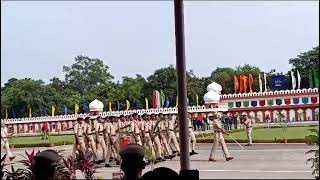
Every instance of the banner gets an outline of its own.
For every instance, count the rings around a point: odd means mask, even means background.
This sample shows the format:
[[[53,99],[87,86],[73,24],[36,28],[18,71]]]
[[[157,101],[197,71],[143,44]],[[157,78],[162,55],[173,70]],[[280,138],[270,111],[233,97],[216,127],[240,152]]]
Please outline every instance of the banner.
[[[117,111],[120,111],[120,103],[117,99]]]
[[[244,86],[243,81],[243,77],[241,74],[239,79],[240,83],[239,93],[242,93],[243,89],[243,84]]]
[[[237,94],[238,92],[239,87],[239,83],[237,78],[238,77],[234,75],[234,93]]]
[[[160,108],[163,108],[165,104],[165,95],[163,91],[161,89],[160,92]]]
[[[249,85],[250,93],[253,93],[253,89],[252,84],[253,86],[254,79],[252,74],[249,74]]]
[[[55,112],[55,108],[56,107],[52,106],[52,116],[54,116]]]
[[[16,114],[14,110],[12,108],[12,115],[13,119],[16,119]]]
[[[136,109],[140,109],[140,103],[137,99],[136,102]]]
[[[271,87],[272,91],[279,90],[286,90],[287,88],[286,76],[284,75],[276,75],[272,76],[272,85]]]
[[[169,108],[170,106],[170,100],[168,96],[166,98],[166,106],[164,107]]]
[[[77,104],[75,104],[75,113],[77,116],[79,109],[79,105]]]
[[[174,107],[178,108],[178,95],[176,98],[176,106]]]
[[[199,100],[199,98],[197,94],[196,97],[196,106],[199,106],[198,102]]]
[[[109,112],[112,112],[112,104],[113,103],[109,102]]]
[[[291,70],[291,75],[292,85],[292,89],[293,91],[296,87],[296,79],[293,72]]]
[[[29,111],[29,118],[32,118],[32,111],[30,106]]]
[[[244,75],[242,76],[243,80],[243,87],[244,93],[247,93],[248,79],[248,77]]]
[[[262,86],[262,82],[261,77],[259,72],[259,92],[262,92],[263,91]]]
[[[6,107],[5,118],[6,119],[8,119],[8,111]]]
[[[264,84],[265,92],[267,92],[267,84],[266,73],[264,73]]]
[[[297,79],[298,83],[297,87],[299,87],[296,89],[300,89],[301,77],[299,72],[297,68]]]
[[[127,99],[126,101],[126,110],[127,112],[130,108],[130,103]]]
[[[66,104],[64,107],[64,115],[68,115],[68,106]]]
[[[149,108],[148,104],[148,100],[145,96],[145,109],[148,110]]]

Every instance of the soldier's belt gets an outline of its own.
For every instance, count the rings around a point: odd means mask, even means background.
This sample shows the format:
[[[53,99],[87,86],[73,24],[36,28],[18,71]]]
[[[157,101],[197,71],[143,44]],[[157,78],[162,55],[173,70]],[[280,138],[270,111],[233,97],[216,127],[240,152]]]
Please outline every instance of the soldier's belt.
[[[252,126],[245,126],[248,128],[254,127]]]
[[[83,137],[81,136],[83,135],[79,136],[77,137]]]
[[[175,131],[173,129],[169,129],[169,131]]]
[[[193,127],[188,127],[191,128]]]
[[[112,134],[114,135],[110,135],[112,136],[116,136],[116,134]]]
[[[103,134],[99,134],[97,135],[103,136]]]
[[[220,131],[213,131],[216,132],[222,132]]]

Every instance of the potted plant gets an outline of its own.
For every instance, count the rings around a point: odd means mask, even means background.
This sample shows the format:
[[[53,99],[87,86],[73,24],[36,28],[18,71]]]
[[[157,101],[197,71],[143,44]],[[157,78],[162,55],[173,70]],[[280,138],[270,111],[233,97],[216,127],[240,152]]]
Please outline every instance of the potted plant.
[[[312,163],[311,168],[313,169],[312,174],[313,176],[314,174],[315,179],[319,179],[319,130],[317,129],[310,129],[310,131],[314,134],[309,135],[305,137],[306,143],[307,144],[316,148],[314,149],[312,149],[306,152],[305,154],[313,154],[313,156],[308,159],[307,158],[307,163],[311,162]]]

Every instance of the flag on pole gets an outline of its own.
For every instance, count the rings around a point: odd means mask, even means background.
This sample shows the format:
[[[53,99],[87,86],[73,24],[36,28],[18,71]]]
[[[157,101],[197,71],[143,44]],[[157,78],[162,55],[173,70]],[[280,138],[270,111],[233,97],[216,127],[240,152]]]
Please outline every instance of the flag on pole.
[[[109,112],[112,112],[112,105],[110,101],[109,104]]]
[[[264,84],[265,92],[267,92],[267,84],[266,73],[264,73]]]
[[[6,107],[5,118],[6,119],[8,119],[8,111]]]
[[[252,88],[254,80],[254,79],[252,74],[249,74],[249,85],[250,93],[253,93],[253,86]]]
[[[296,79],[293,72],[291,71],[292,87],[293,91],[296,87]]]
[[[153,90],[152,97],[152,101],[153,109],[156,109],[157,107],[157,94],[156,90]]]
[[[52,106],[52,116],[54,116],[55,112],[55,106]]]
[[[178,95],[176,98],[176,106],[175,106],[177,109],[178,105]]]
[[[130,108],[130,103],[127,99],[126,101],[126,110],[127,112]]]
[[[12,108],[12,113],[13,119],[16,119],[16,114],[14,110]]]
[[[170,100],[168,96],[166,98],[166,106],[164,107],[169,108],[170,104]]]
[[[137,99],[136,102],[136,109],[140,109],[140,103]]]
[[[120,111],[120,103],[117,99],[117,111]]]
[[[31,107],[29,107],[29,118],[32,118],[32,114]]]
[[[42,104],[40,107],[40,112],[41,116],[47,116],[47,113],[45,108]]]
[[[163,91],[161,89],[160,92],[160,108],[163,108],[165,104],[165,95]]]
[[[89,113],[90,112],[89,103],[87,102],[83,104],[83,108],[82,108],[85,113]]]
[[[187,106],[189,106],[189,98],[187,97],[186,103],[187,101]]]
[[[248,77],[244,75],[242,76],[243,80],[243,87],[244,93],[247,93],[248,79]]]
[[[240,83],[239,93],[242,93],[243,89],[243,84],[244,86],[243,79],[243,75],[240,75],[239,79]]]
[[[239,87],[239,83],[237,78],[238,77],[234,75],[234,93],[237,94],[238,92]]]
[[[156,91],[157,97],[157,108],[161,108],[161,99],[160,92],[158,91]]]
[[[261,77],[259,72],[259,92],[262,92],[262,82]]]
[[[314,85],[313,81],[313,77],[312,70],[309,70],[309,87],[312,88],[313,88],[313,83]]]
[[[314,69],[313,68],[314,78],[314,86],[317,88],[319,88],[319,71],[317,71]]]
[[[297,68],[297,74],[298,88],[296,89],[300,89],[301,77],[299,72]]]
[[[79,105],[77,104],[75,104],[75,113],[77,116],[79,109]]]
[[[68,105],[65,105],[64,108],[64,115],[68,115]]]
[[[199,98],[197,94],[196,97],[196,106],[199,106],[198,102],[199,100]]]
[[[146,96],[145,99],[145,109],[148,110],[149,108],[148,104],[148,100]]]

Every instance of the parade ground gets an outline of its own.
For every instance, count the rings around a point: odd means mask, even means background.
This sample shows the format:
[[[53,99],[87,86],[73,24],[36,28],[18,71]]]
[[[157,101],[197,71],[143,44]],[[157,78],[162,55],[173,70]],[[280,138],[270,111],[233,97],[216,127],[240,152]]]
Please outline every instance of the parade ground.
[[[313,147],[311,147],[304,144],[254,144],[254,146],[248,147],[242,146],[246,149],[242,150],[237,144],[228,144],[228,146],[230,153],[235,159],[228,162],[224,160],[221,150],[217,150],[216,157],[218,161],[214,162],[209,162],[208,159],[212,144],[206,144],[198,143],[196,149],[199,154],[191,156],[191,169],[199,169],[199,175],[200,179],[313,179],[311,172],[310,164],[305,164],[308,156],[304,153]],[[112,179],[112,173],[120,172],[120,167],[115,165],[110,168],[105,168],[103,164],[96,166],[96,177],[100,177],[106,179]],[[180,168],[180,164],[179,157],[175,157],[174,159],[156,164],[154,167],[168,167],[178,172]],[[13,162],[21,160],[25,150],[29,152],[32,151],[32,148],[19,148],[15,149],[12,149],[13,154],[17,156]],[[68,155],[72,152],[72,145],[66,145],[64,146],[60,146],[52,147],[52,149],[59,150],[65,150],[65,154]],[[151,170],[151,166],[149,165],[145,168],[144,173]],[[18,163],[14,163],[16,168],[23,167]],[[42,147],[34,149],[44,150],[48,148]],[[0,153],[6,153],[3,149]]]

